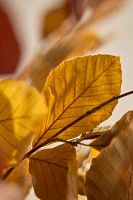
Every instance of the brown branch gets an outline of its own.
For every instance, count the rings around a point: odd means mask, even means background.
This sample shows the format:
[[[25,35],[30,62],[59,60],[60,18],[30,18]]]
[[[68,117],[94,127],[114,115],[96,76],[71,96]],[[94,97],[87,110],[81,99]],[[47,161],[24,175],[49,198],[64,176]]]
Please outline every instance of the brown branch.
[[[50,143],[56,138],[57,141],[57,138],[56,137],[58,136],[63,132],[84,118],[92,114],[101,109],[107,105],[112,102],[114,102],[114,101],[129,95],[133,94],[133,91],[129,91],[129,92],[119,95],[115,96],[108,100],[96,107],[86,112],[86,113],[79,117],[77,119],[70,123],[55,134],[50,138],[47,139],[47,140],[36,146],[24,155],[24,157],[22,158],[20,162],[22,162],[25,158],[29,158],[29,156],[37,150],[46,145]],[[3,180],[7,178],[8,175],[12,172],[15,167],[13,168],[11,168],[8,170],[7,171],[2,178]],[[69,143],[70,143],[70,141],[66,141]],[[59,142],[59,139],[58,140]],[[75,144],[76,146],[76,143]],[[83,146],[83,143],[82,144]]]

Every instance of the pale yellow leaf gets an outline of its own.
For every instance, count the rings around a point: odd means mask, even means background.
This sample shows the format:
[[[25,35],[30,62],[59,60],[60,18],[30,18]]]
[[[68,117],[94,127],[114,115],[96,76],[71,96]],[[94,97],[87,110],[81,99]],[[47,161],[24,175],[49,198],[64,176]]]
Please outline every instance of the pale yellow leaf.
[[[10,79],[8,79],[1,82],[0,83],[0,144],[1,150],[3,154],[4,164],[5,164],[4,168],[12,167],[16,165],[20,160],[27,149],[36,130],[40,124],[40,121],[44,115],[44,113],[46,110],[46,106],[44,98],[37,90],[33,88],[28,86],[23,82]]]
[[[39,199],[43,200],[77,200],[77,194],[78,196],[77,187],[77,170],[76,153],[75,148],[68,144],[64,144],[57,147],[50,149],[43,150],[37,153],[30,157],[30,172],[32,176],[33,186],[36,194]]]
[[[42,125],[41,129],[34,142],[34,146],[35,145],[44,141],[52,136],[68,124],[76,119],[83,114],[107,100],[111,98],[116,95],[120,94],[121,78],[121,68],[120,61],[119,57],[112,56],[108,55],[97,55],[95,56],[90,56],[80,57],[65,61],[51,72],[47,80],[43,90],[43,93],[46,99],[48,106],[48,111],[46,120]],[[103,121],[107,119],[111,115],[113,110],[117,103],[116,101],[103,108],[91,115],[81,120],[59,135],[60,138],[67,139],[73,138],[86,131],[89,131],[93,129]]]

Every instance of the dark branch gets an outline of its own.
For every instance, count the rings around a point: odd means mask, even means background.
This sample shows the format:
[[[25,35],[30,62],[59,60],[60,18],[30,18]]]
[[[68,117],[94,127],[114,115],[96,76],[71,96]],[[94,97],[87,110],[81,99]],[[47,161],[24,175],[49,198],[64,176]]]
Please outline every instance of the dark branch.
[[[29,158],[29,156],[37,150],[46,145],[50,143],[56,138],[57,141],[57,138],[56,137],[60,135],[63,132],[81,120],[86,117],[92,114],[101,109],[110,103],[114,102],[114,101],[129,95],[133,94],[133,91],[131,91],[120,95],[115,96],[108,100],[96,107],[86,112],[86,113],[79,117],[77,119],[70,123],[55,134],[50,138],[47,139],[47,140],[36,146],[24,155],[25,156],[21,159],[21,163],[25,158]],[[4,179],[12,172],[15,167],[13,168],[11,168],[4,174],[3,179]],[[64,141],[65,142],[71,143],[73,142],[74,145],[74,141]],[[85,145],[85,146],[87,145],[79,142],[81,145]],[[75,144],[76,146],[76,143]]]
[[[129,95],[133,94],[133,91],[132,91],[119,95],[115,96],[108,100],[96,107],[86,112],[86,113],[79,117],[77,119],[70,123],[55,134],[50,138],[47,139],[47,140],[36,146],[26,154],[22,160],[26,158],[27,157],[28,157],[34,152],[45,145],[49,144],[50,142],[51,144],[52,139],[57,137],[58,136],[63,132],[69,128],[73,125],[75,124],[84,118],[92,114],[101,109],[107,105],[112,102],[114,102],[114,101]]]

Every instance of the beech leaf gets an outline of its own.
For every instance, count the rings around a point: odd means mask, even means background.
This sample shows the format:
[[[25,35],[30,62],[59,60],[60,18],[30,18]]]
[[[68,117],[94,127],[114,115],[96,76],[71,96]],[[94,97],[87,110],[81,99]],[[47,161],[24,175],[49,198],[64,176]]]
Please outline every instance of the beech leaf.
[[[70,14],[72,10],[71,5],[69,1],[65,2],[63,2],[63,5],[58,6],[60,7],[55,8],[46,14],[48,15],[45,16],[45,21],[44,19],[45,23],[44,30],[43,29],[44,36],[47,36],[59,27],[66,19]]]
[[[35,145],[44,141],[52,136],[64,127],[88,111],[97,106],[116,95],[120,95],[121,77],[121,68],[120,61],[119,57],[112,56],[108,55],[98,55],[94,56],[88,56],[75,58],[65,61],[51,72],[47,80],[42,93],[44,94],[48,106],[48,110],[46,119],[42,125],[41,129],[34,142],[34,146]],[[89,131],[93,129],[103,121],[107,119],[111,115],[113,110],[117,103],[116,101],[103,108],[91,115],[81,120],[59,135],[59,137],[65,139],[65,140],[73,138],[84,132]]]
[[[117,132],[117,136],[116,134],[109,145],[103,149],[101,151],[97,158],[93,159],[93,161],[90,169],[87,173],[86,176],[86,180],[85,189],[88,200],[123,200],[132,200],[133,194],[133,178],[132,180],[133,172],[133,111],[131,111],[127,113],[122,125],[123,128],[120,128]]]
[[[0,139],[0,145],[3,156],[4,162],[4,168],[12,167],[16,165],[20,160],[27,149],[36,130],[40,124],[40,121],[44,115],[44,113],[46,110],[46,105],[43,96],[37,92],[37,90],[28,86],[23,82],[10,79],[8,79],[1,82],[0,83]]]
[[[109,145],[112,140],[120,131],[124,129],[125,125],[126,127],[128,123],[128,118],[131,117],[132,113],[131,111],[128,112],[122,116],[122,118],[111,127],[110,126],[108,130],[106,130],[106,129],[100,132],[99,131],[100,135],[97,139],[90,143],[90,146],[100,151],[103,147],[104,148]],[[96,131],[94,135],[97,134],[98,136],[98,131],[96,134]]]
[[[44,200],[60,200],[69,200],[67,199],[77,200],[78,193],[77,190],[77,170],[76,153],[75,148],[68,144],[64,144],[54,148],[42,150],[30,157],[30,172],[32,176],[33,186],[36,194],[39,199]]]
[[[85,176],[86,172],[81,169],[79,170],[78,171],[78,194],[83,195],[85,195],[85,190],[84,186],[86,179],[85,181]]]
[[[77,29],[68,37],[67,37],[64,42],[64,39],[60,40],[57,44],[53,46],[44,54],[40,52],[38,56],[33,61],[20,75],[19,78],[24,80],[27,79],[31,79],[31,84],[36,87],[39,91],[42,91],[43,87],[50,72],[56,67],[64,60],[73,56],[77,56],[85,54],[85,52],[96,48],[103,43],[102,39],[95,33],[89,30],[85,29]]]

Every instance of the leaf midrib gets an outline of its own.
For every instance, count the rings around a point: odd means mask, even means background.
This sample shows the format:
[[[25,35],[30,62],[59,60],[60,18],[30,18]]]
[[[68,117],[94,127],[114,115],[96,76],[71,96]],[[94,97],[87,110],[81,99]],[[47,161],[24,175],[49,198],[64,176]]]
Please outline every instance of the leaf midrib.
[[[80,96],[84,93],[85,93],[88,88],[94,83],[98,80],[99,77],[101,77],[101,75],[107,71],[117,60],[118,59],[114,60],[115,61],[111,63],[106,69],[107,70],[105,70],[91,83],[81,94],[76,97],[72,103],[68,105],[65,109],[57,118],[47,129],[41,136],[35,144],[34,147],[38,144],[43,137],[50,129],[56,122],[57,120],[58,122],[58,120],[65,112]],[[88,58],[87,60],[87,65],[88,63]]]

